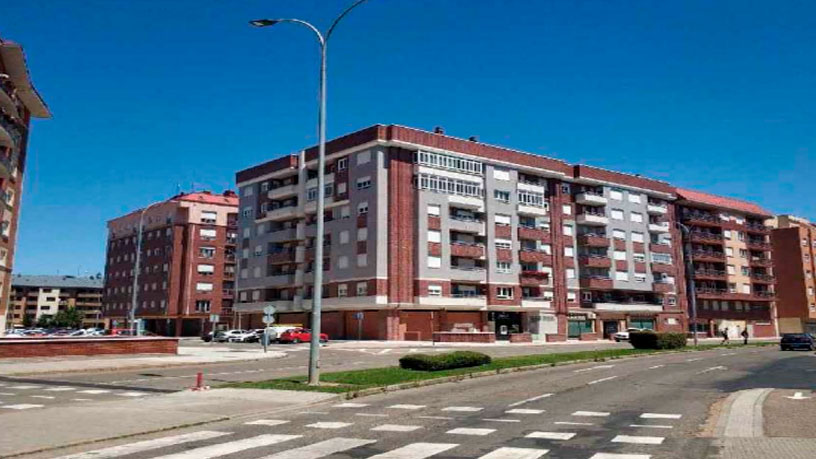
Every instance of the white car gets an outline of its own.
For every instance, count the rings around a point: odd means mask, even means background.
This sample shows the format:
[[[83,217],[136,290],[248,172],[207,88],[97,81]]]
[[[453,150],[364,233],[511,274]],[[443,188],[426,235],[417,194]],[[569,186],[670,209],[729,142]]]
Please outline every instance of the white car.
[[[247,330],[235,329],[217,333],[214,340],[216,342],[227,342],[231,341],[231,338],[236,338],[248,332],[246,331]]]
[[[259,340],[259,336],[256,330],[247,330],[242,333],[237,335],[229,336],[228,338],[228,342],[255,342]]]
[[[628,328],[624,331],[621,331],[614,334],[613,336],[615,341],[617,342],[624,341],[628,341],[629,339],[629,334],[632,332],[636,332],[643,331],[643,329],[635,328]]]

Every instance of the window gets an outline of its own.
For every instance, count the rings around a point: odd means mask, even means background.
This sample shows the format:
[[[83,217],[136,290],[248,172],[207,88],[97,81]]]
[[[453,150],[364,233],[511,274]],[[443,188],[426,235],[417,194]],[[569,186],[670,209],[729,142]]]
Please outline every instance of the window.
[[[633,253],[633,261],[637,263],[645,263],[646,261],[646,255],[643,253]]]
[[[496,249],[511,249],[512,247],[512,242],[511,240],[499,239],[495,239],[495,245]]]
[[[342,206],[340,210],[340,215],[342,219],[350,218],[350,207],[348,206]]]
[[[570,225],[563,225],[562,230],[564,235],[567,236],[571,236],[574,234],[573,229],[574,228]]]
[[[574,255],[574,248],[570,246],[565,246],[564,249],[564,256],[567,257],[573,257]]]
[[[367,265],[367,257],[368,259],[367,253],[362,253],[357,255],[357,266],[360,267],[366,267]]]
[[[197,267],[197,271],[199,274],[206,275],[212,275],[214,272],[214,265],[206,264],[199,264]]]
[[[431,204],[427,206],[427,212],[429,216],[440,216],[441,212],[441,210],[440,205],[432,204]]]
[[[251,230],[249,227],[245,227],[243,230],[243,238],[249,238],[251,235]]]
[[[366,202],[362,202],[358,204],[357,213],[359,215],[367,215],[368,211],[368,203]]]
[[[566,269],[565,270],[565,274],[567,279],[575,279],[575,269],[573,268],[568,268]]]
[[[513,288],[511,287],[497,287],[497,293],[496,297],[499,299],[512,299],[513,297]]]
[[[244,259],[250,258],[249,257],[249,250],[248,248],[244,248],[243,250],[242,248],[242,253],[241,257]]]
[[[623,190],[612,188],[609,193],[609,198],[615,200],[622,200],[623,198]]]
[[[349,232],[348,230],[344,230],[340,232],[339,238],[340,244],[345,244],[349,242]]]
[[[199,250],[199,256],[203,258],[213,258],[215,255],[215,251],[216,249],[212,247],[200,247]]]
[[[429,242],[433,242],[437,243],[441,242],[441,232],[439,231],[433,230],[429,230],[427,234],[428,243]]]
[[[730,275],[735,275],[736,271],[735,266],[733,265],[727,265],[727,273]]]
[[[733,257],[734,254],[733,250],[734,249],[730,247],[726,247],[725,250],[726,256],[729,257]]]
[[[371,150],[366,150],[368,151],[364,151],[357,154],[357,165],[361,165],[370,162],[371,158]]]
[[[439,285],[428,285],[428,296],[435,296],[437,297],[442,296],[442,287]]]
[[[500,214],[495,214],[494,219],[496,224],[505,225],[510,225],[511,223],[511,217],[510,215]]]
[[[672,264],[672,258],[670,254],[652,253],[651,252],[652,262],[662,264]]]
[[[204,223],[212,224],[216,223],[217,216],[217,212],[213,211],[202,211],[201,214],[200,219],[201,217],[201,222]],[[251,213],[251,206],[250,209],[250,215]]]
[[[368,230],[365,226],[364,228],[358,228],[357,233],[357,241],[366,241],[368,238]]]
[[[449,194],[483,198],[483,190],[480,182],[469,181],[430,174],[421,173],[417,175],[416,183],[417,189]]]
[[[576,302],[576,293],[572,291],[568,291],[570,292],[567,292],[567,301],[570,302]]]
[[[203,228],[199,230],[199,232],[200,238],[206,240],[213,240],[216,238],[217,234],[215,229],[205,229]]]
[[[256,230],[257,235],[263,235],[265,232],[265,226],[262,222],[262,224],[257,225]],[[229,235],[228,236],[229,238]]]
[[[628,194],[628,198],[629,202],[634,203],[641,203],[641,196],[642,195],[630,192]]]
[[[337,184],[337,193],[338,195],[342,195],[346,193],[347,191],[347,184],[346,182],[342,182]],[[328,185],[327,188],[328,190]]]
[[[259,257],[263,255],[263,246],[261,245],[256,245],[254,251],[254,255],[255,257]]]
[[[499,201],[504,202],[506,203],[510,201],[510,192],[506,191],[498,190],[494,190],[494,198]]]
[[[510,273],[511,271],[511,263],[509,262],[505,262],[499,261],[497,262],[496,263],[496,272],[501,273]]]
[[[348,293],[348,285],[344,283],[345,284],[338,284],[337,291],[337,296],[340,297],[347,297]]]
[[[261,188],[261,192],[267,192],[269,189],[269,182],[262,182],[260,188]]]
[[[613,238],[616,239],[625,240],[626,238],[626,233],[624,230],[614,229],[613,232]]]
[[[345,157],[343,158],[338,159],[336,165],[337,165],[336,169],[339,170],[346,170],[348,167],[348,158]]]
[[[367,282],[358,282],[356,285],[356,292],[357,296],[367,296],[368,294],[368,286]]]
[[[614,259],[617,260],[626,260],[627,258],[627,252],[625,251],[620,251],[616,250],[615,252],[614,250]]]
[[[569,204],[563,204],[562,207],[562,213],[565,215],[571,215],[572,213],[572,206]]]
[[[197,300],[195,303],[195,310],[198,312],[210,312],[211,308],[211,302],[208,300]]]
[[[724,239],[729,240],[731,240],[732,236],[731,235],[731,231],[729,230],[723,230],[722,232]]]
[[[562,184],[561,186],[561,190],[562,194],[570,194],[571,192],[571,188],[569,184]]]
[[[510,179],[510,174],[509,170],[505,169],[495,168],[493,170],[493,176],[495,180],[509,181]]]
[[[729,293],[736,293],[736,283],[728,283],[728,289]]]
[[[243,189],[243,196],[252,196],[254,193],[254,189],[252,185],[248,186]]]
[[[744,284],[741,284],[743,294],[750,294],[751,292],[751,288],[750,284],[742,283]]]
[[[666,297],[668,306],[669,305],[672,306],[676,305],[676,297],[672,295]],[[666,323],[673,324],[668,322],[668,318]],[[676,324],[676,320],[675,318],[675,322]]]
[[[592,302],[593,300],[592,292],[584,291],[582,293],[581,291],[582,301],[587,302]]]
[[[252,216],[252,208],[251,206],[247,206],[246,208],[245,206],[242,212],[242,216],[245,218],[251,218]]]
[[[318,191],[317,187],[312,187],[307,190],[307,201],[315,201],[317,198],[317,191]]]
[[[449,169],[470,174],[479,175],[483,175],[483,166],[481,162],[464,159],[453,156],[423,151],[418,151],[415,155],[415,161],[419,164],[440,168]]]
[[[744,276],[748,276],[750,275],[750,271],[748,267],[744,266],[742,266],[741,269],[741,274]]]
[[[371,178],[370,176],[360,177],[356,182],[356,186],[357,190],[361,190],[370,188],[372,183]]]
[[[196,290],[199,291],[212,291],[213,289],[213,284],[208,282],[200,282],[196,283]]]
[[[623,220],[624,218],[624,213],[622,209],[612,209],[610,214],[612,219],[617,220]]]
[[[343,269],[348,267],[348,257],[346,256],[341,256],[339,257],[338,258],[338,268]]]
[[[629,279],[628,272],[624,271],[616,271],[615,274],[615,280],[622,281],[628,281]]]
[[[646,282],[647,278],[646,274],[642,273],[634,273],[634,281],[640,283],[644,283]]]
[[[739,254],[741,258],[747,258],[747,255],[748,253],[746,249],[739,249]]]
[[[254,278],[258,278],[262,277],[262,274],[261,267],[255,267],[253,270],[253,276]]]
[[[643,221],[643,214],[642,214],[638,212],[630,212],[630,221],[638,223],[642,223]]]
[[[441,266],[441,257],[433,256],[428,256],[427,259],[427,264],[428,268],[440,268]]]

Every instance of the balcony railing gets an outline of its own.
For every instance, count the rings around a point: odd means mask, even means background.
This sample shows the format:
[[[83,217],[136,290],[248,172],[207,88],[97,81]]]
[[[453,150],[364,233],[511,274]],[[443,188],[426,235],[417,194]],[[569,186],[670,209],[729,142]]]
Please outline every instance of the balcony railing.
[[[450,219],[458,221],[466,222],[483,223],[485,222],[485,220],[481,218],[474,217],[463,215],[450,214]]]
[[[465,271],[485,271],[485,267],[475,266],[469,266],[451,265],[452,270],[453,269]]]
[[[716,216],[710,214],[698,213],[683,213],[680,220],[687,221],[700,221],[712,223],[717,223],[721,220]]]
[[[692,257],[721,259],[725,259],[725,252],[707,251],[695,251],[692,253]]]
[[[484,299],[485,295],[480,293],[474,292],[459,292],[457,293],[451,293],[448,297],[455,298],[465,298]]]
[[[723,234],[710,233],[699,231],[691,231],[691,239],[694,240],[719,241],[723,241],[724,239]]]
[[[695,276],[721,277],[726,277],[727,275],[726,271],[721,270],[707,269],[698,269],[694,271]]]
[[[745,225],[747,229],[754,231],[758,231],[763,232],[770,231],[771,228],[763,224],[759,223],[746,222]]]
[[[752,273],[750,277],[753,279],[761,281],[772,282],[774,281],[774,276],[762,273]]]

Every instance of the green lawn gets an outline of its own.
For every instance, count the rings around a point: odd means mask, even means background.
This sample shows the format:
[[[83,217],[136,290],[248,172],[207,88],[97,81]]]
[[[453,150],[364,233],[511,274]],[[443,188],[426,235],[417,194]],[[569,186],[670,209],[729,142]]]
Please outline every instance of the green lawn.
[[[322,386],[309,386],[305,384],[306,376],[300,376],[256,382],[234,383],[221,387],[251,388],[310,391],[337,393],[353,392],[358,390],[453,376],[487,372],[494,373],[502,369],[541,365],[554,365],[564,362],[600,361],[624,357],[665,352],[657,350],[619,349],[527,355],[496,358],[489,364],[473,367],[431,372],[408,370],[397,367],[390,367],[325,373],[321,375]],[[688,347],[683,350],[705,350],[715,348],[730,348],[745,347],[741,344],[724,346],[713,344],[705,344],[695,347]],[[777,343],[752,343],[747,346],[775,345]]]

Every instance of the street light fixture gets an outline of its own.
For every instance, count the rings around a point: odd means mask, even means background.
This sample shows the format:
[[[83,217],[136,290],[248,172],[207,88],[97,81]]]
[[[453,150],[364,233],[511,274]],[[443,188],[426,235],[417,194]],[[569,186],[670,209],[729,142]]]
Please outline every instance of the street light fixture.
[[[323,271],[324,212],[325,202],[324,178],[325,160],[326,124],[326,87],[327,43],[338,23],[353,9],[368,0],[357,0],[342,12],[332,23],[324,35],[319,29],[307,21],[296,19],[261,19],[249,21],[251,25],[257,27],[267,27],[286,22],[303,25],[314,32],[318,40],[321,56],[320,65],[319,88],[318,131],[319,136],[318,159],[317,221],[315,249],[314,282],[312,304],[312,317],[308,385],[319,385],[319,346],[321,327],[321,318]]]
[[[146,212],[151,208],[164,202],[165,201],[159,201],[151,204],[144,208],[140,212],[139,222],[137,238],[133,280],[131,304],[128,317],[128,328],[134,335],[136,331],[135,324],[135,318],[137,305],[138,289],[138,280],[140,272],[140,266],[144,227],[144,217]]]

